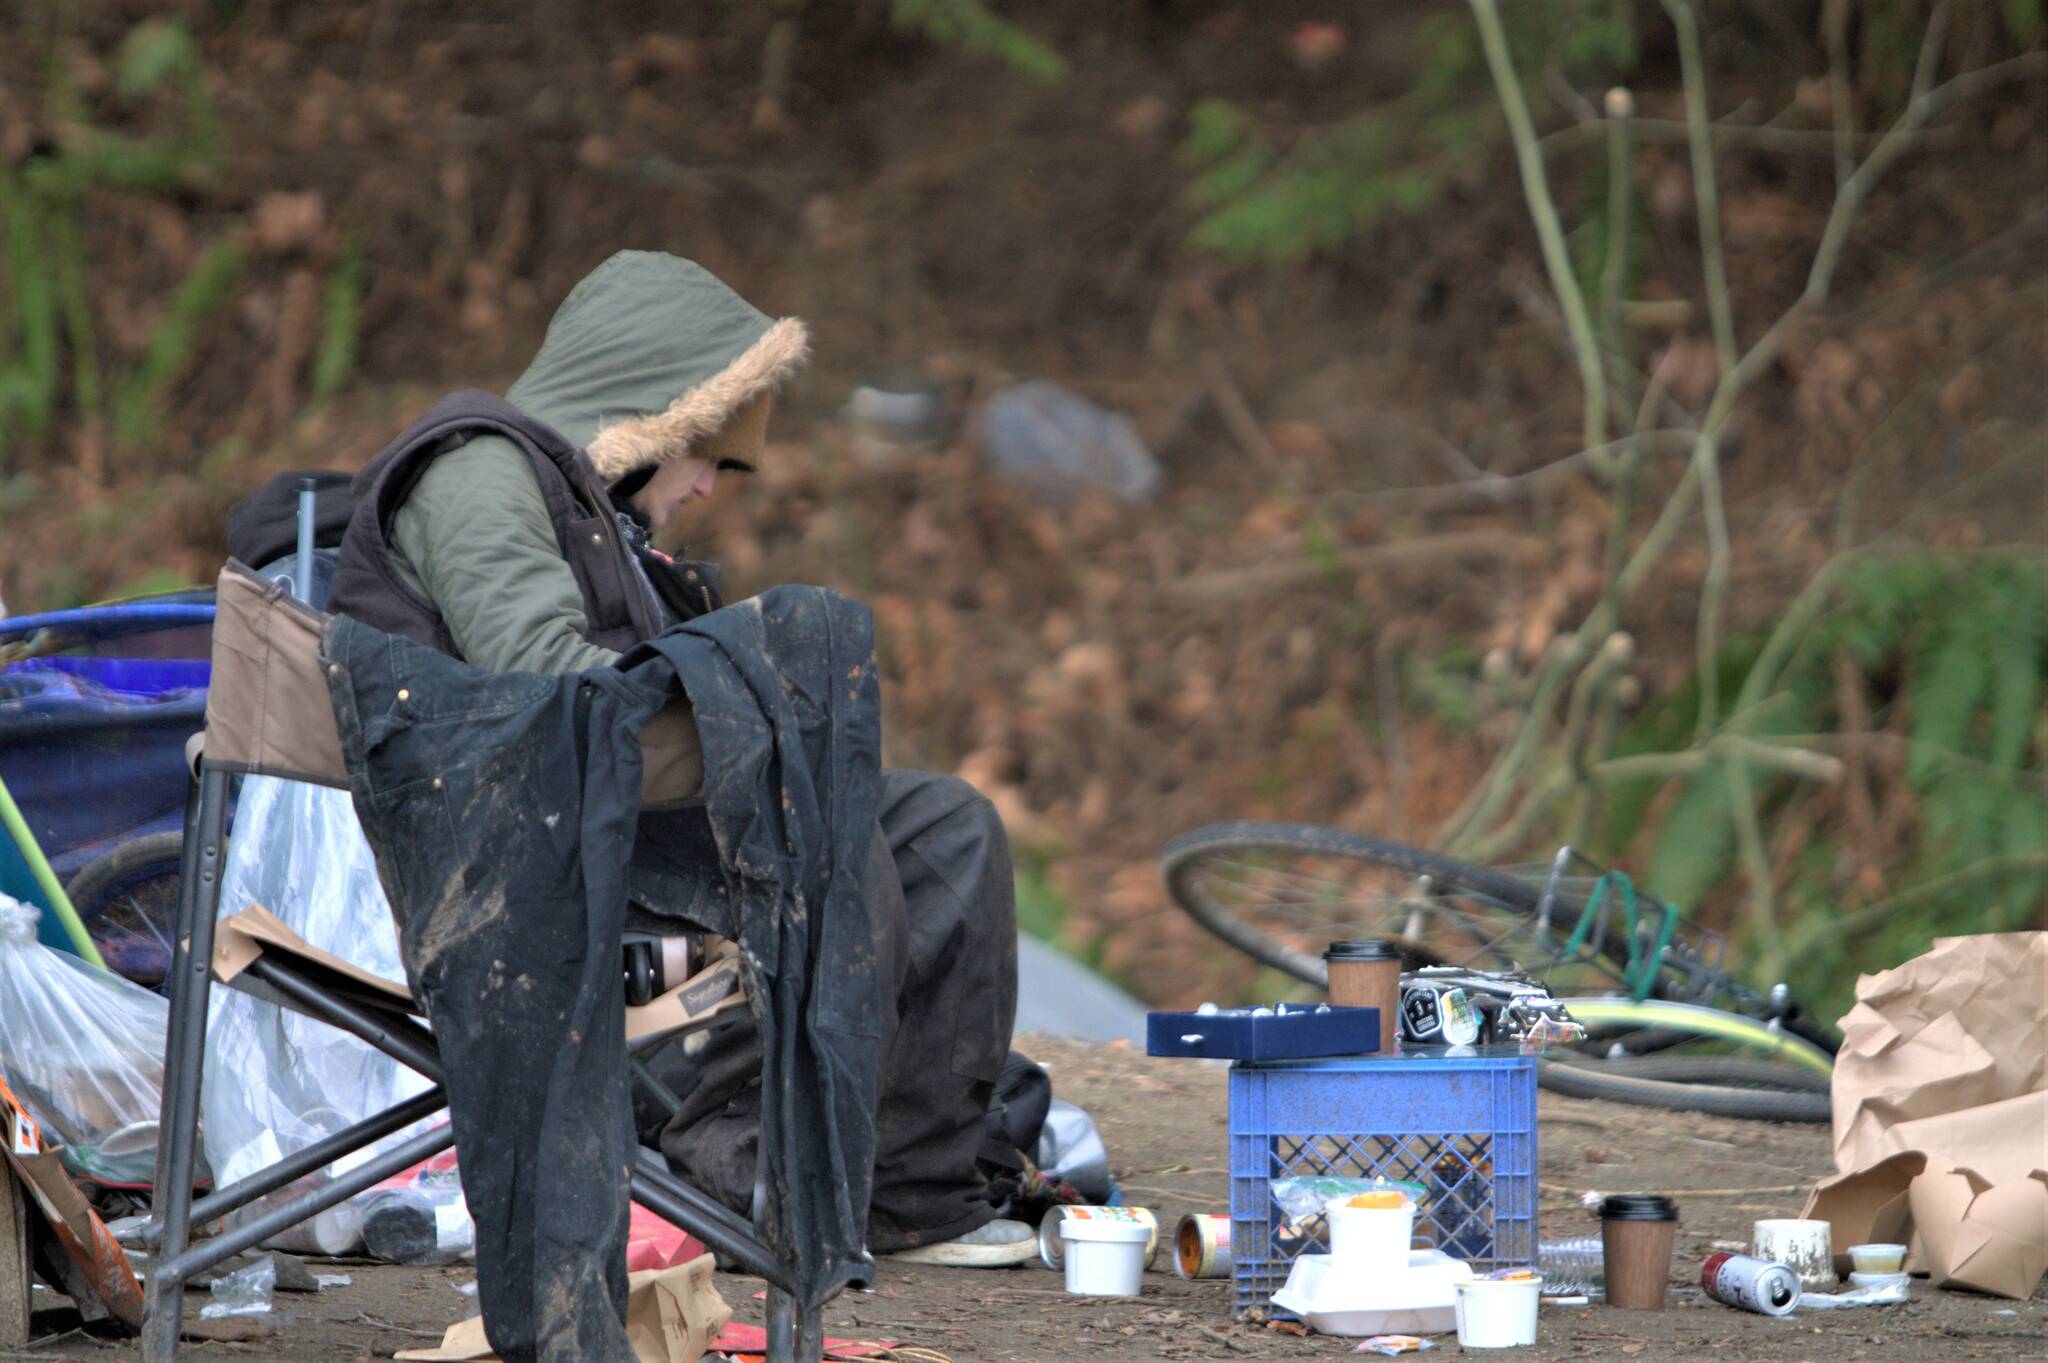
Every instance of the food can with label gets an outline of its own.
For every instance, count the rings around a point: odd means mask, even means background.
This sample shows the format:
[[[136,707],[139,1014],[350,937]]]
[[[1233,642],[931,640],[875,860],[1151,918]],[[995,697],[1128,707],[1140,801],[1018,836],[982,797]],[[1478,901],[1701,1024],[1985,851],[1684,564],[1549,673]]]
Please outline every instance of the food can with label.
[[[1184,1279],[1223,1278],[1232,1275],[1231,1220],[1228,1215],[1208,1214],[1187,1214],[1180,1219],[1175,1234],[1175,1261],[1179,1276]]]

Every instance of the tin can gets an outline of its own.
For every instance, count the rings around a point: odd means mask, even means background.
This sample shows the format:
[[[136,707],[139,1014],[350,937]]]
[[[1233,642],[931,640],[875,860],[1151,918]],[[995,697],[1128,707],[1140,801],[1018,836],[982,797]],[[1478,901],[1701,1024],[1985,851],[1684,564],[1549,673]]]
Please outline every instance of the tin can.
[[[1700,1284],[1708,1297],[1723,1304],[1765,1315],[1780,1316],[1789,1314],[1799,1302],[1801,1291],[1799,1277],[1788,1266],[1744,1255],[1718,1252],[1705,1259]]]
[[[1231,1221],[1229,1216],[1213,1214],[1187,1214],[1180,1219],[1175,1233],[1175,1257],[1177,1273],[1184,1279],[1222,1278],[1231,1276],[1234,1264],[1231,1246]]]
[[[1146,1226],[1149,1232],[1145,1252],[1145,1266],[1150,1267],[1156,1257],[1159,1238],[1156,1218],[1149,1209],[1123,1206],[1060,1206],[1048,1213],[1039,1226],[1039,1244],[1042,1261],[1050,1268],[1060,1269],[1064,1266],[1060,1227],[1066,1220],[1104,1220],[1140,1223]]]

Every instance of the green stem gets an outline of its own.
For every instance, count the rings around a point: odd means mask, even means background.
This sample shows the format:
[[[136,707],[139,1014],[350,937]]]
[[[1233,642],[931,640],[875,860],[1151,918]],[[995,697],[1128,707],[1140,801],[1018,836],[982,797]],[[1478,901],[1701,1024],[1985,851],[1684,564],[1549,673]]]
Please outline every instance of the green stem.
[[[1696,742],[1705,742],[1719,722],[1719,671],[1720,633],[1731,559],[1729,533],[1719,471],[1717,439],[1703,432],[1697,442],[1694,461],[1705,512],[1709,559],[1701,590],[1696,629],[1696,651],[1700,689]]]
[[[57,879],[4,780],[0,780],[0,824],[4,826],[26,863],[39,889],[47,900],[80,957],[96,967],[106,969],[105,963],[79,918],[61,883]]]
[[[1722,764],[1732,803],[1739,852],[1751,885],[1751,915],[1765,949],[1765,977],[1776,980],[1782,977],[1786,956],[1778,925],[1771,870],[1762,835],[1746,761],[1739,755],[1732,755]]]
[[[1468,0],[1477,22],[1485,55],[1509,125],[1529,210],[1536,227],[1551,286],[1560,303],[1578,367],[1584,398],[1583,446],[1590,448],[1605,442],[1608,428],[1605,373],[1583,296],[1573,271],[1558,212],[1548,185],[1540,147],[1499,18],[1495,0]]]
[[[1717,187],[1706,102],[1703,64],[1696,20],[1686,0],[1663,0],[1677,32],[1706,294],[1719,368],[1725,374],[1737,361],[1731,304],[1721,238]]]

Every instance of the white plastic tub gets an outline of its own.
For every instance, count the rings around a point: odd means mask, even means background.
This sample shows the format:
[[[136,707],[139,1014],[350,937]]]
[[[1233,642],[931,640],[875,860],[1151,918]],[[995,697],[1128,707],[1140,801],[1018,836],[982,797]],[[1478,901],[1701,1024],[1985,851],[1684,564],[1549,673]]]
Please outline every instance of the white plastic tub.
[[[1346,1199],[1327,1203],[1324,1213],[1329,1227],[1332,1269],[1349,1280],[1365,1282],[1401,1272],[1408,1267],[1415,1215],[1414,1202],[1406,1200],[1396,1208],[1363,1208],[1348,1206]]]
[[[1154,1228],[1138,1222],[1099,1220],[1066,1220],[1061,1226],[1066,1290],[1069,1294],[1112,1297],[1139,1296],[1149,1240]]]
[[[1521,1279],[1472,1278],[1456,1285],[1456,1326],[1459,1343],[1464,1348],[1500,1348],[1532,1345],[1536,1338],[1541,1278],[1533,1277]]]

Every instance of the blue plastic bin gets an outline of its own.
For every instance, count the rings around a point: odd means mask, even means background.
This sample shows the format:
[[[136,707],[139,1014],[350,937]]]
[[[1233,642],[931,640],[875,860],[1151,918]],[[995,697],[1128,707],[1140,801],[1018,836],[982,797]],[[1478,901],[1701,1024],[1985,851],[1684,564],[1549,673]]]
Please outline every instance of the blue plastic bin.
[[[1229,1082],[1231,1205],[1236,1311],[1270,1307],[1271,1294],[1284,1285],[1297,1254],[1328,1252],[1327,1233],[1320,1216],[1292,1229],[1270,1193],[1273,1180],[1307,1176],[1402,1179],[1423,1184],[1430,1196],[1418,1211],[1417,1236],[1480,1270],[1533,1264],[1537,1245],[1537,1085],[1534,1059],[1519,1052],[1452,1056],[1435,1048],[1374,1057],[1236,1064]]]

